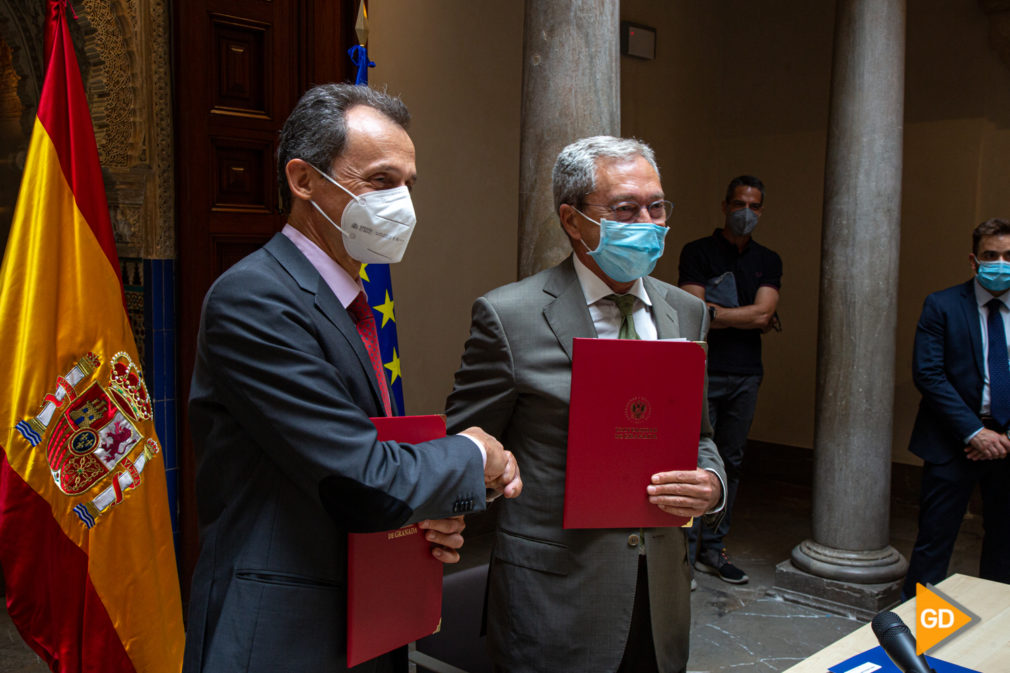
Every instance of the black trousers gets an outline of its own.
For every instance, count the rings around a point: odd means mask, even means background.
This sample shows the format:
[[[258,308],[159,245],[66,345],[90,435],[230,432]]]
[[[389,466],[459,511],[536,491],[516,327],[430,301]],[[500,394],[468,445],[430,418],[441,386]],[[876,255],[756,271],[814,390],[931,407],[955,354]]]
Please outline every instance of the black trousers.
[[[927,462],[923,467],[922,490],[920,498],[919,529],[902,592],[903,599],[914,597],[916,583],[935,584],[946,578],[956,539],[974,486],[979,485],[983,503],[983,523],[984,533],[979,570],[979,577],[1010,584],[1010,458],[984,461],[970,461],[959,457],[941,466]]]
[[[622,661],[617,673],[658,673],[658,668],[651,624],[646,555],[640,555],[639,561],[635,597],[630,630]]]

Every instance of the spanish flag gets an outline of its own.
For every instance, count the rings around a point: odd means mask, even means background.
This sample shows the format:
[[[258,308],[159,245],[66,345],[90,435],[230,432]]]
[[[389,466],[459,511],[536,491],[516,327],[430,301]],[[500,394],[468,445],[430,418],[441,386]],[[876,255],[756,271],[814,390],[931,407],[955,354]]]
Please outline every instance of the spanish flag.
[[[154,429],[152,408],[123,301],[123,290],[91,120],[65,16],[67,0],[49,0],[46,33],[47,68],[11,230],[0,272],[0,347],[7,364],[0,371],[0,559],[9,614],[27,643],[57,672],[180,672],[184,640],[180,597],[161,448]]]

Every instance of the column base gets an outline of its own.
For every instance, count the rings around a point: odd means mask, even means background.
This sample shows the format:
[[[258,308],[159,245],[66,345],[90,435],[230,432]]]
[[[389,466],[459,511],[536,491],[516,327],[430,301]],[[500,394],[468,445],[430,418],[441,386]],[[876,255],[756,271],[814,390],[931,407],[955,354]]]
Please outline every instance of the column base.
[[[833,580],[810,574],[799,569],[788,559],[776,565],[774,584],[769,593],[787,601],[838,615],[869,622],[877,613],[895,606],[900,600],[901,580],[877,584],[858,584]]]
[[[792,550],[791,560],[797,568],[813,575],[848,583],[863,584],[871,584],[886,583],[903,578],[909,565],[906,560],[897,550],[890,546],[875,550],[861,550],[855,551],[832,548],[809,539],[803,541]]]
[[[792,550],[792,558],[777,564],[772,592],[788,601],[824,610],[828,612],[867,621],[881,611],[891,607],[900,601],[900,592],[908,562],[890,546],[880,550],[866,551],[838,550],[807,540]]]

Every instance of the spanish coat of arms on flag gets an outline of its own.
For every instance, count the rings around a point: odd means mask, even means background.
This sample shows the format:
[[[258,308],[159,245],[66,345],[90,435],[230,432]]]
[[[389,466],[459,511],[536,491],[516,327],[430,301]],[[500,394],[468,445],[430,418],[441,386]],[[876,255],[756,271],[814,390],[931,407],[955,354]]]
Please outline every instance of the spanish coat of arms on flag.
[[[5,360],[0,379],[0,555],[8,613],[26,642],[55,672],[68,673],[83,671],[177,673],[181,668],[184,635],[178,577],[169,512],[164,464],[153,420],[152,406],[127,314],[94,133],[66,19],[67,0],[35,0],[48,2],[45,49],[47,66],[12,225],[0,272],[0,343]]]

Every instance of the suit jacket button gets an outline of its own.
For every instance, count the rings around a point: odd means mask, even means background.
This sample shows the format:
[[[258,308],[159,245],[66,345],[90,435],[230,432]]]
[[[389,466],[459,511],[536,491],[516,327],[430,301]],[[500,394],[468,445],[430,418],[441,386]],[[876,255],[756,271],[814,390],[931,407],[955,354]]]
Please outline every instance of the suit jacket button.
[[[638,546],[640,542],[640,538],[638,534],[633,533],[628,536],[628,544],[630,547],[634,547]]]

